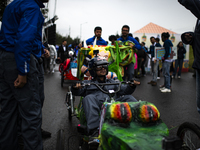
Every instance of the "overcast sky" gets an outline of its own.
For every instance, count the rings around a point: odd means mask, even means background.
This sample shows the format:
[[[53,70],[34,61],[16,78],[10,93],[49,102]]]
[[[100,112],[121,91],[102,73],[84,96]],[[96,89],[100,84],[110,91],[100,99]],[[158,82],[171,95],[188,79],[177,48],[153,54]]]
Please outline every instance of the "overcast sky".
[[[73,38],[82,36],[81,37],[82,40],[86,40],[94,35],[94,28],[97,26],[101,26],[103,30],[102,31],[102,38],[108,41],[108,36],[116,33],[121,34],[121,27],[126,24],[130,26],[130,32],[132,33],[138,30],[146,25],[151,22],[173,31],[177,33],[181,33],[187,31],[193,31],[196,21],[196,19],[192,13],[179,4],[177,0],[57,0],[56,6],[56,12],[54,9],[55,3],[56,0],[49,0],[49,17],[52,18],[55,12],[59,19],[56,21],[57,27],[57,32],[64,36],[69,34]],[[80,29],[82,29],[82,33],[80,33]]]

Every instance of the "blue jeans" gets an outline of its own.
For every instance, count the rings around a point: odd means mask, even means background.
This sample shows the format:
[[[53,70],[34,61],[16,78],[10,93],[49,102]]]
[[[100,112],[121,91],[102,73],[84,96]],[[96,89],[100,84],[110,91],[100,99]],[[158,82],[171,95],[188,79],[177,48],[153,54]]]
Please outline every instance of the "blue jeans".
[[[197,105],[197,109],[200,115],[200,70],[197,69],[196,72],[196,97]]]
[[[175,68],[173,74],[173,76],[176,76],[176,74],[178,66],[179,66],[178,76],[181,76],[181,72],[183,63],[183,59],[176,59],[175,62]]]
[[[165,88],[170,89],[171,84],[170,83],[170,68],[171,62],[169,62],[165,61],[164,63],[163,61],[163,72],[165,84]]]

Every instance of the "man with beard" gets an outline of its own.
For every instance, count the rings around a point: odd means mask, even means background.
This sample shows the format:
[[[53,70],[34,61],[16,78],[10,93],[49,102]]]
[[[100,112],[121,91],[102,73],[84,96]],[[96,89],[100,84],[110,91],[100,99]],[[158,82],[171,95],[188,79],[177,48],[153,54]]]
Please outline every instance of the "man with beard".
[[[90,37],[87,41],[86,39],[86,44],[89,45],[93,45],[95,38],[97,38],[96,45],[107,45],[107,43],[101,36],[102,32],[102,28],[98,26],[96,28],[95,26],[94,33],[95,34],[91,39]]]

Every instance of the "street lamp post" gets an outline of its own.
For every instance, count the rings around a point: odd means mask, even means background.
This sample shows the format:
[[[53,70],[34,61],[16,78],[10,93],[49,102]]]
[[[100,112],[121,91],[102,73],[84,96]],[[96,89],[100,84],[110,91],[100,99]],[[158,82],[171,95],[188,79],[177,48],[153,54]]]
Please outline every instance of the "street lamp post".
[[[80,25],[80,40],[81,42],[82,30],[82,25],[88,23],[86,22],[82,23]]]

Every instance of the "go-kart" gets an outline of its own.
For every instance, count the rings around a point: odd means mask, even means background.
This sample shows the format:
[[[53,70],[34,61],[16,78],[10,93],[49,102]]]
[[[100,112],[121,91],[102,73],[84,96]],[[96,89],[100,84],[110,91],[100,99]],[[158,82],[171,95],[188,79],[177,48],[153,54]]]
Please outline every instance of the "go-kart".
[[[121,84],[132,84],[134,83],[129,81],[127,82],[107,83],[103,83],[99,84],[93,83],[84,84],[81,86],[86,86],[95,85],[100,90],[104,93],[108,94],[110,97],[110,101],[104,102],[101,111],[100,116],[99,133],[99,148],[102,149],[124,150],[128,150],[128,149],[132,150],[147,149],[157,150],[162,149],[162,140],[164,136],[168,136],[168,129],[166,125],[161,121],[159,112],[156,107],[152,104],[148,102],[144,101],[134,102],[115,102],[114,95],[120,90]],[[88,143],[90,136],[87,135],[86,120],[84,115],[84,111],[81,105],[82,103],[80,100],[80,106],[74,109],[77,117],[80,121],[80,123],[77,127],[78,131],[81,135],[81,141],[78,149],[97,149],[98,147],[94,147],[94,145]],[[111,90],[112,91],[106,91],[102,89],[102,86],[110,85],[117,84],[119,88],[115,91]],[[73,96],[68,95],[66,102],[68,103],[69,101],[73,103]]]

